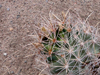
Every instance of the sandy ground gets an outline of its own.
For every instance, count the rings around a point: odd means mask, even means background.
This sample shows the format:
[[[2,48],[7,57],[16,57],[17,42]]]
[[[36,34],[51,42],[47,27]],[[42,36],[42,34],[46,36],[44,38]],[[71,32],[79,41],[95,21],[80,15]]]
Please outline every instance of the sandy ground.
[[[48,17],[49,12],[51,11],[53,12],[60,17],[61,10],[62,11],[66,11],[70,8],[72,7],[72,11],[73,10],[80,15],[80,16],[84,21],[88,16],[89,14],[93,12],[93,13],[88,20],[90,24],[91,25],[95,26],[99,21],[100,23],[100,0],[0,0],[0,75],[38,75],[38,74],[40,71],[33,66],[37,63],[35,61],[36,55],[34,54],[36,50],[33,45],[29,46],[26,46],[26,45],[31,43],[34,42],[34,39],[28,36],[29,35],[34,34],[34,26],[39,24],[41,21],[41,16],[44,17]],[[99,25],[100,27],[100,24]],[[29,56],[30,55],[32,56]]]

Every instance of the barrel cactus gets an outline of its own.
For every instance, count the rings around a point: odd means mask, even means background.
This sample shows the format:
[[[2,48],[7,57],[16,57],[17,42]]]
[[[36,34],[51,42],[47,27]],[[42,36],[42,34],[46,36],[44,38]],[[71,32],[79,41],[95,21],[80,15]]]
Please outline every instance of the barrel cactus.
[[[40,40],[37,46],[41,45],[42,47],[42,48],[39,53],[40,53],[45,56],[46,56],[46,60],[45,60],[47,64],[49,64],[50,73],[53,75],[86,75],[86,70],[88,70],[93,74],[92,72],[91,65],[89,65],[95,61],[99,61],[100,48],[100,44],[99,39],[100,38],[99,33],[99,28],[95,26],[95,27],[89,25],[86,21],[84,22],[81,21],[78,17],[75,19],[73,19],[73,17],[68,10],[65,14],[63,11],[63,20],[59,19],[55,14],[49,14],[50,18],[49,20],[43,18],[45,22],[41,24],[41,27],[38,27],[39,31],[38,32],[38,38],[40,38]],[[100,64],[98,64],[97,67],[97,69],[100,68]],[[90,68],[91,70],[89,70]]]

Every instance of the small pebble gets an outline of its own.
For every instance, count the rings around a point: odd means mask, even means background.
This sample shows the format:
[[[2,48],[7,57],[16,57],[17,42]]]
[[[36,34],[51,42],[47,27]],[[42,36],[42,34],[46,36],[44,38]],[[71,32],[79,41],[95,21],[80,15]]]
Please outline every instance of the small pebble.
[[[24,63],[27,63],[27,61],[24,61]]]
[[[60,0],[62,2],[65,0]]]
[[[48,2],[48,0],[45,1]]]
[[[20,18],[20,15],[17,15],[17,19]]]
[[[14,3],[16,2],[14,1],[13,1]]]
[[[2,7],[1,3],[0,5],[0,9]]]
[[[7,53],[3,53],[4,56],[7,56]]]
[[[10,23],[13,23],[13,21],[10,21]]]
[[[13,31],[13,28],[11,27],[8,29],[11,31]]]
[[[21,68],[18,73],[18,75],[19,75],[22,70]]]
[[[31,73],[34,75],[36,73]]]
[[[24,1],[24,6],[26,4]]]
[[[10,8],[7,8],[7,11],[10,11]]]
[[[14,71],[11,71],[11,74],[14,74]]]

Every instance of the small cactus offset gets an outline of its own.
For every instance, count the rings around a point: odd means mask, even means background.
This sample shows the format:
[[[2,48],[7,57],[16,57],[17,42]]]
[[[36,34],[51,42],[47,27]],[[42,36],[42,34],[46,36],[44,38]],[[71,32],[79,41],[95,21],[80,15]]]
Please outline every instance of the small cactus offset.
[[[41,44],[43,49],[39,52],[42,54],[45,56],[46,56],[46,60],[45,60],[48,65],[49,63],[49,68],[52,75],[87,75],[86,73],[87,69],[92,75],[94,75],[98,74],[98,71],[96,71],[96,74],[91,67],[95,66],[96,69],[100,68],[100,44],[99,40],[100,36],[98,32],[100,28],[91,26],[89,24],[78,19],[73,19],[73,18],[69,12],[67,11],[66,13],[62,12],[64,20],[60,20],[57,16],[52,13],[53,14],[49,14],[50,18],[50,20],[47,20],[43,18],[45,22],[45,24],[41,24],[41,26],[42,27],[38,28],[42,30],[38,31],[38,35],[40,39],[39,44]],[[96,65],[95,64],[96,61]]]

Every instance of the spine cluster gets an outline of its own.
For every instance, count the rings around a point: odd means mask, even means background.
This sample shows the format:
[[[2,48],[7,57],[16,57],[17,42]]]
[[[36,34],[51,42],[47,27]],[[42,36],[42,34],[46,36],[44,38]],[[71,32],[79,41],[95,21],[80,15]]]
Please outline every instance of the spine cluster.
[[[69,12],[67,11],[65,14],[63,11],[63,20],[60,20],[57,16],[52,13],[53,14],[49,14],[50,18],[49,20],[42,18],[44,19],[44,23],[41,23],[41,25],[39,29],[38,36],[38,37],[40,40],[37,46],[41,45],[42,46],[42,50],[40,50],[40,53],[44,56],[46,56],[45,62],[49,65],[50,73],[53,75],[85,75],[88,71],[89,75],[91,72],[91,75],[95,75],[99,73],[98,70],[100,67],[100,43],[98,39],[99,37],[100,39],[100,35],[98,35],[99,28],[97,27],[90,26],[88,23],[84,22],[81,21],[78,17],[75,19],[73,19],[73,18]]]

